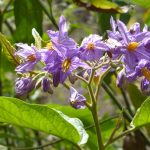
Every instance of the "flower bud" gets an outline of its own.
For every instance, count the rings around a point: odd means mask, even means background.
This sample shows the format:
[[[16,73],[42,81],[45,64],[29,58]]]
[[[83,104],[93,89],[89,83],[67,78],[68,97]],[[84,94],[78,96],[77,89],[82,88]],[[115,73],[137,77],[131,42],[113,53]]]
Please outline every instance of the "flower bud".
[[[27,96],[27,94],[33,90],[35,84],[34,83],[31,78],[18,78],[16,81],[15,88],[17,96],[21,97],[19,96],[23,97]]]
[[[53,91],[50,85],[51,84],[50,80],[46,77],[42,79],[44,80],[41,81],[43,91],[46,92],[50,92],[48,93],[53,94]]]

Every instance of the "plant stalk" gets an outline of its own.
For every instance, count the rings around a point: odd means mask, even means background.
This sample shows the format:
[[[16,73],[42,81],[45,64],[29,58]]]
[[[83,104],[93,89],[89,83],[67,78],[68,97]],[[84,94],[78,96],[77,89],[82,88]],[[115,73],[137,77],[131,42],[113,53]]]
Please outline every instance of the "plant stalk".
[[[102,139],[101,132],[99,124],[97,111],[96,104],[94,104],[91,111],[92,113],[93,118],[95,126],[97,136],[98,144],[98,150],[104,150],[104,147]]]
[[[92,105],[90,109],[89,110],[91,111],[95,127],[97,136],[97,141],[98,139],[97,143],[98,141],[98,150],[104,150],[104,145],[103,144],[101,132],[99,123],[98,119],[97,108],[96,101],[93,91],[91,87],[91,84],[88,84],[89,93],[92,101]]]

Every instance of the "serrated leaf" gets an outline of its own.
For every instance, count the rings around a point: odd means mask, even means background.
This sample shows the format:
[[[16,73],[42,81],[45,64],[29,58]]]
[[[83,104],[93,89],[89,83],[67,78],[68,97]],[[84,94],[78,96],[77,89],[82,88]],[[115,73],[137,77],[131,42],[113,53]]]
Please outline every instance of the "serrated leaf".
[[[39,1],[35,0],[15,0],[14,3],[14,14],[15,18],[16,30],[14,34],[15,43],[16,42],[25,42],[29,43],[33,42],[32,31],[33,28],[37,28],[36,29],[41,36],[42,34],[42,26],[43,16],[41,7],[39,3]]]
[[[88,136],[83,127],[83,125],[81,121],[77,118],[70,118],[59,111],[55,109],[49,107],[45,105],[31,104],[26,103],[18,99],[14,98],[4,97],[0,97],[0,122],[4,122],[16,125],[33,129],[57,136],[77,144],[84,144],[87,142]]]
[[[150,124],[150,96],[149,99],[148,97],[137,111],[136,114],[131,123],[131,126],[135,128],[138,128],[145,125]]]
[[[0,34],[0,42],[2,46],[2,52],[5,54],[9,61],[10,61],[15,64],[19,64],[17,60],[14,56],[15,49],[11,44],[1,32]]]

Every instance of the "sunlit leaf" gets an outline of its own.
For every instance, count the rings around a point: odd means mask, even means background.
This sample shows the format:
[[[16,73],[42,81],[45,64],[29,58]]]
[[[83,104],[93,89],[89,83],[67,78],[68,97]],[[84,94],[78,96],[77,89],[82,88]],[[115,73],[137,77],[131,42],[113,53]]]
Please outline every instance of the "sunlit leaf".
[[[32,34],[35,40],[35,46],[36,46],[38,50],[39,48],[40,50],[41,46],[42,39],[39,34],[34,27],[32,30]]]
[[[15,49],[11,44],[1,32],[0,35],[0,42],[2,46],[2,50],[4,54],[5,52],[5,54],[9,61],[10,61],[15,64],[18,64],[18,62],[16,58],[14,56]]]
[[[91,4],[97,8],[103,9],[104,10],[108,10],[108,12],[111,11],[109,12],[115,11],[113,12],[126,13],[128,11],[127,7],[121,7],[115,3],[107,0],[91,0]]]
[[[71,118],[65,115],[61,112],[55,109],[49,107],[45,105],[41,105],[29,104],[15,98],[1,97],[0,98],[0,122],[3,122],[12,124],[37,130],[45,132],[49,134],[52,134],[59,137],[80,145],[80,144],[84,144],[87,142],[88,136],[83,127],[83,125],[81,121],[77,118]]]
[[[138,128],[145,125],[150,124],[150,96],[149,99],[148,97],[137,111],[135,117],[134,116],[132,123],[131,121],[131,126],[135,128]]]

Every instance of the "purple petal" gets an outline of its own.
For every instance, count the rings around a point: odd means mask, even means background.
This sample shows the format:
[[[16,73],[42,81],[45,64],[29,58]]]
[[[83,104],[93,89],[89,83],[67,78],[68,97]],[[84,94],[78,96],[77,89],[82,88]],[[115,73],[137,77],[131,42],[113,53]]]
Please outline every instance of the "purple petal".
[[[123,22],[118,20],[117,22],[118,28],[118,29],[124,40],[125,44],[128,44],[129,43],[129,39],[127,35],[127,31],[128,33],[127,28]]]

